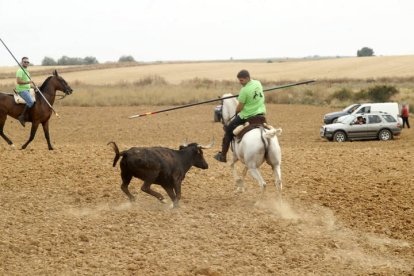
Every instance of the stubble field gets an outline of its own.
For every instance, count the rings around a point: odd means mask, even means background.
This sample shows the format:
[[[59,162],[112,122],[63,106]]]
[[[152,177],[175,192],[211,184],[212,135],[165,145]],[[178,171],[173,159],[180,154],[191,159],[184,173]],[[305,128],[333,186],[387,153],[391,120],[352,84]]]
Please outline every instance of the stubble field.
[[[235,193],[235,187],[229,165],[214,161],[213,154],[220,149],[222,126],[212,122],[212,105],[206,105],[132,120],[126,119],[130,115],[164,108],[151,106],[129,107],[59,107],[60,118],[51,118],[51,135],[55,150],[49,152],[41,129],[27,150],[11,149],[4,141],[0,141],[0,228],[0,275],[278,275],[412,275],[414,271],[414,193],[412,188],[414,176],[414,133],[412,129],[404,129],[400,138],[386,142],[376,141],[333,143],[318,138],[323,113],[334,111],[330,108],[293,105],[268,105],[268,121],[276,127],[282,127],[283,132],[279,139],[282,150],[283,202],[276,201],[276,194],[270,167],[263,165],[262,172],[268,184],[264,199],[259,200],[259,187],[249,175],[246,180],[247,192],[240,194]],[[175,209],[140,191],[141,181],[133,179],[130,190],[137,196],[137,201],[131,205],[120,189],[120,169],[112,166],[114,152],[106,143],[116,141],[121,150],[134,146],[162,146],[176,148],[185,140],[207,144],[213,136],[217,142],[213,149],[204,152],[210,167],[206,170],[192,168],[183,182],[181,208]],[[28,137],[29,127],[22,128],[16,120],[8,119],[5,131],[19,148]],[[166,195],[157,185],[153,187]]]

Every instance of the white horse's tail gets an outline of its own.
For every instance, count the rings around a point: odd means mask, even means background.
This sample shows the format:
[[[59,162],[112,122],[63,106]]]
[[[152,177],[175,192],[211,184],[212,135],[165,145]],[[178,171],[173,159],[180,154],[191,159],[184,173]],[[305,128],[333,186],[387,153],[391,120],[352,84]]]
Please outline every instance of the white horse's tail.
[[[282,130],[283,129],[279,128],[276,129],[271,126],[267,125],[265,125],[271,129],[267,129],[264,133],[265,138],[269,139],[274,137],[276,136],[280,136],[282,132]]]

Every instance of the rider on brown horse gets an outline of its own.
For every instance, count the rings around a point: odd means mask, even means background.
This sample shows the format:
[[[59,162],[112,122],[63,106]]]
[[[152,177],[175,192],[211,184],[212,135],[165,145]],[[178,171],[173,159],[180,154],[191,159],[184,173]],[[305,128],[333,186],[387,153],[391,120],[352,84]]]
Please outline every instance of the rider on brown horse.
[[[17,70],[16,75],[16,92],[25,100],[26,104],[23,111],[18,118],[19,122],[24,126],[25,126],[25,114],[34,104],[34,102],[30,94],[30,90],[32,82],[30,78],[30,75],[27,69],[29,65],[29,60],[27,57],[23,57],[21,61],[21,67]]]

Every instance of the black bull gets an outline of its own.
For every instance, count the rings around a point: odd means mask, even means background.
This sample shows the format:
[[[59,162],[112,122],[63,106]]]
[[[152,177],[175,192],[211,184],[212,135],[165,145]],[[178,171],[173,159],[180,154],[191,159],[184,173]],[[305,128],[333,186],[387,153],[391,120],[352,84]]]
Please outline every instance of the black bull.
[[[115,152],[115,157],[113,163],[114,168],[122,155],[120,163],[121,175],[122,180],[121,189],[128,197],[130,201],[134,201],[135,197],[128,191],[128,186],[133,176],[144,181],[141,190],[151,195],[164,202],[164,197],[159,193],[151,189],[151,184],[158,184],[162,186],[173,202],[174,207],[178,207],[181,196],[181,184],[186,174],[192,166],[203,169],[208,169],[208,165],[204,158],[202,149],[210,148],[213,143],[208,146],[202,146],[196,143],[180,146],[180,150],[175,150],[162,147],[133,147],[127,150],[120,152],[115,142],[110,142]]]

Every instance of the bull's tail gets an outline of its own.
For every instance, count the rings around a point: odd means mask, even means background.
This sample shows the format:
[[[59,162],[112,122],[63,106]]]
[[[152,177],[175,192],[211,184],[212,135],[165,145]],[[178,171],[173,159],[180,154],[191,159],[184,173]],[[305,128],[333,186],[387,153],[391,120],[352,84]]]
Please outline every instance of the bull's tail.
[[[106,145],[111,145],[115,153],[115,155],[113,163],[113,167],[115,167],[119,159],[122,154],[122,153],[119,152],[119,149],[115,142],[110,142]]]

